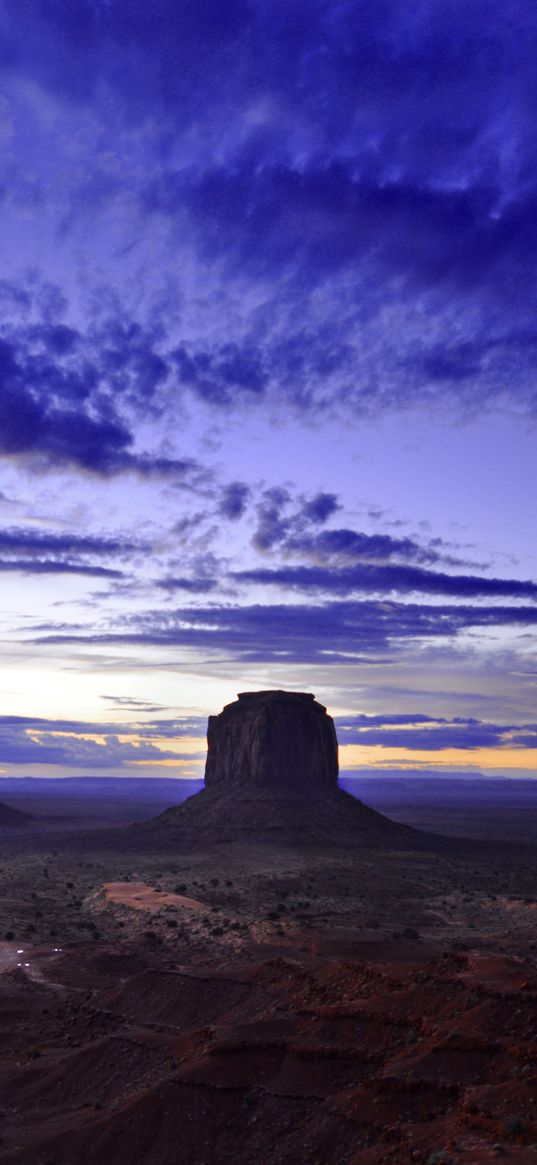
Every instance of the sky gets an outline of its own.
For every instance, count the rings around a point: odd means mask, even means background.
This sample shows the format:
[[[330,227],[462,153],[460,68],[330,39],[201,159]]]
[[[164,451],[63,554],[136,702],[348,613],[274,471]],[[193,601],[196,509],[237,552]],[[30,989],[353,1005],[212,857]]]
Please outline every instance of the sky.
[[[296,0],[0,0],[0,549],[1,621],[0,772],[5,775],[199,776],[203,770],[206,719],[242,691],[269,688],[312,691],[336,718],[343,770],[537,774],[537,555],[534,500],[537,400],[537,8],[526,0]]]

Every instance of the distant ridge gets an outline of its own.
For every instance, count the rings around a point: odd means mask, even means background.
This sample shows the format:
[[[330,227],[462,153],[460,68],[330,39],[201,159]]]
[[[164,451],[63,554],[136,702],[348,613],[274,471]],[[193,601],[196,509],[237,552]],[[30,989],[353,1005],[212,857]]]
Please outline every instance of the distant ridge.
[[[33,819],[31,814],[15,809],[0,801],[0,828],[29,825]]]

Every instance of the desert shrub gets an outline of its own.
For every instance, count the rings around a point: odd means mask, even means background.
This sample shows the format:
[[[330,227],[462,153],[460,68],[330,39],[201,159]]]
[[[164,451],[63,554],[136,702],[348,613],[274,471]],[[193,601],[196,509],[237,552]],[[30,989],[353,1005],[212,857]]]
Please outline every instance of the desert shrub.
[[[519,1114],[507,1114],[502,1123],[504,1131],[511,1133],[518,1133],[522,1131],[523,1127],[523,1121]]]
[[[418,940],[419,936],[418,932],[412,927],[407,927],[403,929],[402,934],[405,938],[412,940]]]

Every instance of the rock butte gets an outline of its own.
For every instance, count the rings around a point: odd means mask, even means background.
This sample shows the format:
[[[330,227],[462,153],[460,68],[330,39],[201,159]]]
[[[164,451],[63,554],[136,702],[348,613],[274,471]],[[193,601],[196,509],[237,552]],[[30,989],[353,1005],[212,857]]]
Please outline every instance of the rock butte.
[[[333,720],[312,694],[270,690],[239,694],[237,701],[227,705],[219,715],[209,717],[207,738],[208,750],[205,772],[205,786],[210,791],[273,791],[305,796],[317,793],[332,793],[337,789],[338,771],[338,744]]]
[[[225,706],[221,714],[209,717],[205,788],[180,805],[171,808],[141,828],[165,828],[177,831],[178,841],[213,843],[243,840],[275,840],[290,844],[313,843],[334,846],[358,843],[375,846],[421,847],[417,831],[390,821],[338,787],[338,746],[333,720],[312,694],[270,690],[240,693],[237,700]]]

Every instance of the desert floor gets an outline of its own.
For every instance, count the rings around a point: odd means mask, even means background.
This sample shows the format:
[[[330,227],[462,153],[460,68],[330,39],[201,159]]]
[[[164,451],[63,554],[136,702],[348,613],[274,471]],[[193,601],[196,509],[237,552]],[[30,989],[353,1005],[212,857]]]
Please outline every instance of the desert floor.
[[[220,1162],[378,1165],[382,1162],[476,1165],[501,1158],[515,1163],[537,1162],[537,851],[528,839],[537,822],[525,817],[526,841],[514,844],[515,825],[505,805],[495,841],[481,809],[468,811],[464,822],[477,841],[445,836],[424,851],[242,843],[185,849],[175,837],[126,827],[84,828],[82,806],[70,830],[69,805],[62,820],[3,831],[0,841],[0,1158],[5,1165],[215,1165]],[[460,832],[460,811],[450,823],[444,812],[444,835]],[[116,806],[109,813],[111,823],[129,816]]]

